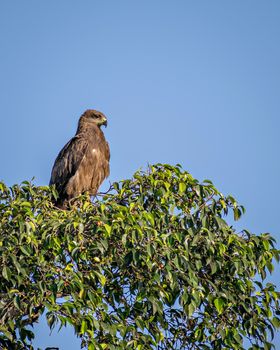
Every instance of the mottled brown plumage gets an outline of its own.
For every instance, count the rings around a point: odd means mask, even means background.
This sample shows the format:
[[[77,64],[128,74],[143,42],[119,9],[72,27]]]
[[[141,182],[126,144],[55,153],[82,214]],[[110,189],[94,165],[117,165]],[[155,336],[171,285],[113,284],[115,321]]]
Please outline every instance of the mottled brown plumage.
[[[95,195],[104,179],[109,176],[109,167],[110,153],[109,146],[105,139],[104,135],[101,129],[102,124],[107,126],[107,120],[103,113],[94,110],[88,110],[80,117],[76,134],[63,148],[58,155],[55,161],[51,174],[50,185],[55,185],[59,195],[59,197],[55,204],[59,207],[65,209],[68,207],[69,200],[76,197],[81,194],[87,192],[91,195]]]

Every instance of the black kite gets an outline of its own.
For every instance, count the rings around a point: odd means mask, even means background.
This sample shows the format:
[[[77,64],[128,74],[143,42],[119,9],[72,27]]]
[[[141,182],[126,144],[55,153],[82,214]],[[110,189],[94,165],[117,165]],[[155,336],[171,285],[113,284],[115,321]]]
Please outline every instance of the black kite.
[[[105,139],[104,135],[101,129],[102,124],[107,126],[107,119],[104,114],[95,110],[87,110],[80,117],[76,134],[63,148],[58,155],[55,161],[51,174],[50,185],[55,185],[58,192],[59,197],[55,204],[62,209],[66,209],[70,200],[87,191],[90,195],[95,195],[104,179],[109,176],[109,167],[110,153],[109,146]]]

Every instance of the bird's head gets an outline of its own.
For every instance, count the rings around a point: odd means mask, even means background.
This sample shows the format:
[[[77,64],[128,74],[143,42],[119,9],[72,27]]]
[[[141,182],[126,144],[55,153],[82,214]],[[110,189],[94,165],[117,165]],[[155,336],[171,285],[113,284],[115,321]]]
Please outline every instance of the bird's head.
[[[106,127],[107,127],[107,119],[105,115],[101,112],[97,111],[98,110],[88,109],[90,110],[86,110],[81,117],[80,120],[81,121],[92,124],[92,123],[95,124],[100,127],[103,125]]]

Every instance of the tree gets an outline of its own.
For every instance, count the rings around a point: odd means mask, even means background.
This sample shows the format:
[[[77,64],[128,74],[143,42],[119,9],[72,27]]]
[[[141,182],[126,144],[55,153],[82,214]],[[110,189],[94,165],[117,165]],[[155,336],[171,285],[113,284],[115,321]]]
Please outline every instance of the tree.
[[[239,233],[225,221],[226,216],[232,213],[236,221],[245,211],[232,196],[224,197],[208,179],[201,184],[179,166],[157,164],[149,167],[146,172],[137,171],[131,179],[112,184],[114,190],[91,202],[83,195],[70,211],[55,209],[50,199],[56,195],[55,188],[37,187],[27,181],[8,189],[2,182],[0,188],[0,264],[2,273],[0,279],[0,343],[3,349],[33,349],[31,344],[34,336],[31,327],[44,312],[51,329],[57,322],[62,326],[72,326],[81,340],[81,345],[89,349],[244,349],[243,340],[247,337],[252,344],[250,349],[270,349],[274,331],[280,324],[279,293],[273,284],[264,282],[267,272],[272,272],[274,259],[279,260],[279,251],[274,247],[275,241],[268,233],[256,235],[245,230]]]

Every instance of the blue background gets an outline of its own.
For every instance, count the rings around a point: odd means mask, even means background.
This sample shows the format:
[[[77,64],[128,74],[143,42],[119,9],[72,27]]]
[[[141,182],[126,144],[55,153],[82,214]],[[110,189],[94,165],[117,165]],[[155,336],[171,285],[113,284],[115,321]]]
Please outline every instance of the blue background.
[[[112,153],[110,182],[128,178],[139,168],[151,163],[161,162],[174,164],[179,163],[200,180],[208,178],[225,194],[232,194],[248,209],[237,228],[246,228],[255,233],[270,232],[279,240],[279,183],[280,167],[279,163],[280,51],[280,0],[242,0],[227,1],[221,0],[154,0],[128,1],[20,0],[1,0],[0,5],[0,61],[1,151],[0,178],[10,185],[35,177],[35,184],[48,185],[51,168],[58,152],[75,132],[78,118],[86,108],[99,109],[107,115],[109,124],[105,131]],[[49,338],[46,327],[42,321],[35,329],[37,347],[59,346],[61,350],[79,350],[79,343],[69,328]],[[270,279],[279,286],[279,265]],[[280,344],[279,334],[274,342]],[[102,186],[108,188],[108,181]]]

